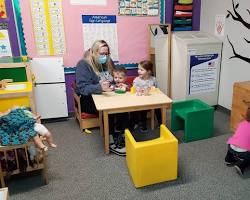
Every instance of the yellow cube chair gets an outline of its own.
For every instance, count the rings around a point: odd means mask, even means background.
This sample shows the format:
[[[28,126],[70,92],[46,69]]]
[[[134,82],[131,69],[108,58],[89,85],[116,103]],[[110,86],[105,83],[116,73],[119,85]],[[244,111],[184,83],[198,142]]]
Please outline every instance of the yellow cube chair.
[[[154,139],[148,141],[136,142],[134,138],[128,129],[125,130],[126,158],[127,164],[130,175],[136,188],[161,182],[173,180],[177,178],[178,156],[178,141],[165,125],[160,125],[160,138]]]

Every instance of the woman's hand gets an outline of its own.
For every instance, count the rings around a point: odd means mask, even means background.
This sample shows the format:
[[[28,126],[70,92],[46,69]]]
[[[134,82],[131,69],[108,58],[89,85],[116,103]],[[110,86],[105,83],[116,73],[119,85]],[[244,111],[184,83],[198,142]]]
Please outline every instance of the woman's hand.
[[[102,91],[109,92],[113,90],[110,88],[110,82],[108,81],[100,81],[101,86],[102,90]]]

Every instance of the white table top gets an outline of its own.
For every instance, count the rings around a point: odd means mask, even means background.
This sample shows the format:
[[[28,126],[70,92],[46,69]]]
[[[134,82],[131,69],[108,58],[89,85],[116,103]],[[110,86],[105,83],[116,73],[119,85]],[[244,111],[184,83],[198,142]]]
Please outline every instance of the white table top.
[[[149,106],[163,104],[171,104],[172,100],[166,95],[159,90],[155,90],[157,91],[152,92],[147,96],[137,96],[137,95],[133,93],[127,92],[123,94],[118,94],[114,92],[104,92],[101,94],[94,94],[92,95],[96,108],[100,111],[113,109],[126,108],[132,107]]]

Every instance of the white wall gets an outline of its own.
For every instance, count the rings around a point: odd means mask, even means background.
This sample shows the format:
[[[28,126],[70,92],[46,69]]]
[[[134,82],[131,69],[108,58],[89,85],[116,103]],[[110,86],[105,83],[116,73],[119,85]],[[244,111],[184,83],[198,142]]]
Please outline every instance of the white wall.
[[[248,44],[244,41],[244,37],[248,40],[250,40],[250,29],[248,29],[238,22],[233,20],[232,17],[226,19],[224,36],[219,38],[223,41],[222,61],[221,66],[220,84],[219,91],[219,100],[218,104],[226,108],[231,109],[233,90],[233,86],[234,82],[250,80],[250,63],[244,61],[237,58],[229,59],[233,54],[232,49],[228,41],[226,36],[228,35],[235,48],[236,52],[243,56],[250,57],[250,44]],[[232,0],[201,0],[201,9],[200,30],[214,34],[215,32],[215,15],[227,15],[227,10],[233,11],[232,6]],[[249,0],[234,0],[235,4],[239,3],[238,11],[244,20],[250,23],[250,16],[246,9],[250,9],[250,5]]]

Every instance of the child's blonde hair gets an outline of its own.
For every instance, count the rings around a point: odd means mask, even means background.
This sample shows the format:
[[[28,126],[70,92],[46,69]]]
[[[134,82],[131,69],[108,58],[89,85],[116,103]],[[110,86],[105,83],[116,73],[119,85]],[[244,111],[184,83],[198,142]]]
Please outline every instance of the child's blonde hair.
[[[101,40],[96,40],[93,44],[91,48],[87,51],[85,52],[84,57],[88,62],[91,66],[97,75],[98,74],[102,71],[102,63],[101,65],[98,61],[98,53],[100,48],[103,47],[107,47],[109,52],[108,52],[110,55],[110,48],[106,42],[107,41]],[[109,72],[112,73],[114,66],[112,60],[109,58],[106,64],[104,65],[106,65]]]

